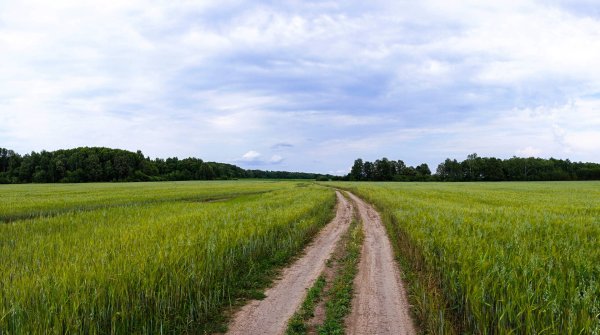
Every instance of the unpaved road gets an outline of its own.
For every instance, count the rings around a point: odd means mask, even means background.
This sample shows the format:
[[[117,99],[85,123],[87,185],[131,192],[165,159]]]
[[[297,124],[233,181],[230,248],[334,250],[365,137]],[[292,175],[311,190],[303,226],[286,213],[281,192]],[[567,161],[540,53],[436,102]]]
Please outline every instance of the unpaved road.
[[[363,223],[363,228],[365,233],[358,273],[355,279],[355,291],[352,304],[352,310],[346,321],[346,334],[382,334],[411,335],[416,333],[409,311],[409,305],[398,267],[394,259],[392,248],[379,215],[375,209],[371,206],[352,194],[349,195],[356,205]]]
[[[274,285],[265,292],[266,298],[259,301],[251,301],[235,314],[227,334],[282,334],[286,331],[288,321],[302,303],[307,291],[313,284],[324,269],[326,261],[330,256],[340,238],[348,228],[352,219],[352,205],[340,193],[336,192],[338,201],[335,219],[322,229],[314,240],[305,250],[304,255],[283,271],[281,277]]]
[[[358,273],[354,283],[354,294],[351,313],[345,320],[347,334],[377,334],[412,335],[416,333],[409,311],[409,306],[399,270],[394,258],[392,248],[379,215],[374,208],[349,192],[352,203],[345,199],[340,193],[336,192],[338,201],[336,216],[317,236],[313,242],[306,248],[304,255],[283,271],[280,279],[269,289],[265,292],[266,298],[260,301],[252,301],[236,313],[227,334],[284,334],[288,321],[304,300],[306,293],[324,269],[326,260],[329,259],[341,237],[349,227],[353,213],[353,204],[357,207],[365,233]]]

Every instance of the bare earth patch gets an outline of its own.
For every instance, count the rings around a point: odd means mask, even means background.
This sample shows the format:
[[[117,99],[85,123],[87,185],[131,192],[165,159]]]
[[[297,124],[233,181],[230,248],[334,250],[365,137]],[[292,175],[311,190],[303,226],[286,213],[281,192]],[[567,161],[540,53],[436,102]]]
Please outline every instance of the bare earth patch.
[[[364,238],[358,275],[355,279],[355,290],[351,313],[346,320],[346,334],[381,334],[412,335],[416,333],[409,311],[409,305],[398,267],[393,255],[392,248],[379,215],[373,207],[354,195],[350,194],[359,211],[360,216],[363,222]]]
[[[322,229],[314,240],[305,250],[304,255],[283,271],[280,279],[276,281],[274,285],[265,292],[266,298],[262,300],[253,300],[236,313],[230,325],[227,334],[284,334],[288,321],[301,304],[306,294],[307,289],[311,287],[324,269],[326,260],[330,258],[340,238],[348,228],[352,219],[352,205],[337,191],[338,202],[335,219]]]

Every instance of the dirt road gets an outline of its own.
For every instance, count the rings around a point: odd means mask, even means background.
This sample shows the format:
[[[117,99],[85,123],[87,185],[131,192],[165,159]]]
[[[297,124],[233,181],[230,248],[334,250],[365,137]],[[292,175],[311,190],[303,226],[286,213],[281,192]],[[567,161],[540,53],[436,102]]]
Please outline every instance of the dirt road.
[[[371,206],[352,194],[349,195],[356,205],[363,223],[363,227],[365,234],[358,274],[355,280],[355,291],[352,304],[352,310],[346,321],[346,334],[382,334],[411,335],[416,333],[409,311],[409,306],[398,267],[394,259],[392,248],[379,215],[375,209]]]
[[[347,334],[377,334],[412,335],[416,333],[409,311],[409,306],[398,267],[394,259],[392,248],[379,215],[374,208],[349,192],[352,202],[345,199],[340,193],[336,192],[338,201],[336,216],[317,236],[311,245],[306,248],[304,255],[283,271],[282,275],[272,288],[268,289],[264,300],[251,302],[245,306],[236,314],[227,334],[284,334],[288,321],[303,301],[307,290],[324,270],[326,261],[331,255],[341,237],[348,228],[353,216],[353,204],[357,207],[365,233],[358,273],[354,283],[355,291],[352,303],[352,311],[345,321]]]
[[[336,192],[338,201],[336,216],[317,236],[313,242],[305,249],[304,255],[283,271],[281,277],[274,285],[265,292],[266,298],[259,301],[253,301],[244,306],[234,317],[227,334],[284,334],[288,321],[301,304],[305,296],[307,289],[311,287],[325,267],[325,263],[334,250],[337,243],[348,228],[352,218],[352,205],[340,193]]]

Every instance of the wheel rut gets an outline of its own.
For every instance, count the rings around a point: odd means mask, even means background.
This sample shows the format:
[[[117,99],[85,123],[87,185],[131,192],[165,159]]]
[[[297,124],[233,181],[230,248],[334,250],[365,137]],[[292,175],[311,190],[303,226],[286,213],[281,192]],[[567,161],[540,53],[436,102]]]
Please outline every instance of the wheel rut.
[[[410,307],[398,266],[394,258],[393,250],[379,214],[373,207],[351,193],[350,197],[357,207],[362,221],[365,236],[362,248],[358,274],[355,280],[355,291],[352,304],[352,310],[346,321],[346,334],[380,334],[415,335],[416,331],[410,315]]]

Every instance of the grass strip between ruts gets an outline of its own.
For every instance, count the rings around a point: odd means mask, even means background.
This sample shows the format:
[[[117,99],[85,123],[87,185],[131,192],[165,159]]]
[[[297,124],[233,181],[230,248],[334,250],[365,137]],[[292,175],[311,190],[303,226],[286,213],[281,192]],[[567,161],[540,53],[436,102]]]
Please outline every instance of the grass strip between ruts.
[[[317,326],[317,330],[319,334],[344,334],[344,319],[350,313],[353,294],[353,284],[358,268],[363,238],[362,224],[354,218],[349,229],[340,242],[342,250],[341,252],[342,256],[337,260],[336,268],[328,286],[325,276],[321,275],[309,290],[305,299],[301,307],[290,320],[288,324],[287,335],[296,335],[307,334],[309,330],[309,321],[314,315],[315,309],[319,302],[325,299],[325,319],[323,324]],[[333,257],[328,262],[334,261]]]
[[[346,254],[340,263],[340,269],[338,275],[333,283],[332,287],[327,294],[329,299],[326,305],[326,317],[322,326],[317,329],[319,334],[344,334],[344,319],[350,313],[353,294],[353,287],[354,279],[358,271],[358,264],[360,260],[361,250],[364,235],[361,222],[354,220],[350,228],[350,234],[347,246]]]

